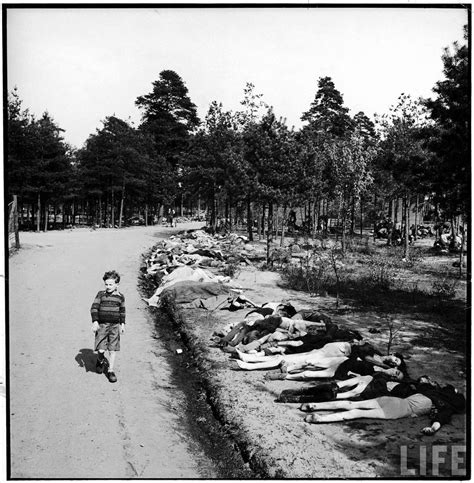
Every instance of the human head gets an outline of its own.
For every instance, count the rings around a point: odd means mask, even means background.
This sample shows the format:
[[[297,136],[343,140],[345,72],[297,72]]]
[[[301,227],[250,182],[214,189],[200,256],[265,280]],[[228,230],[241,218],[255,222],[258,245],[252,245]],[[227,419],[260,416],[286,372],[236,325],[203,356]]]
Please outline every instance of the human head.
[[[409,374],[408,375],[408,370],[405,362],[404,357],[401,353],[397,352],[394,353],[389,355],[391,357],[390,358],[387,362],[384,358],[384,362],[388,363],[387,364],[387,365],[391,365],[390,361],[391,359],[393,366],[391,367],[396,367],[403,373],[405,378],[408,378]]]
[[[385,369],[382,371],[390,377],[390,379],[397,381],[401,381],[404,377],[404,373],[399,369],[395,367],[387,369]]]
[[[354,330],[348,330],[347,332],[349,337],[353,338],[352,339],[352,343],[356,343],[359,342],[359,345],[362,345],[368,342],[366,341],[364,341],[362,336],[358,331]]]
[[[399,367],[401,363],[401,359],[394,354],[389,354],[391,355],[384,356],[383,359],[384,364],[388,365],[390,367]]]
[[[372,349],[372,346],[368,340],[361,338],[362,339],[354,338],[351,341],[351,345],[355,346],[364,347],[371,347]],[[351,335],[355,335],[353,334],[351,333]]]
[[[274,313],[275,315],[279,315],[285,317],[291,318],[296,314],[296,310],[292,304],[290,303],[283,303],[278,305]]]
[[[108,271],[104,273],[103,279],[106,289],[107,292],[112,292],[116,290],[118,285],[120,281],[120,275],[114,270],[110,271]]]

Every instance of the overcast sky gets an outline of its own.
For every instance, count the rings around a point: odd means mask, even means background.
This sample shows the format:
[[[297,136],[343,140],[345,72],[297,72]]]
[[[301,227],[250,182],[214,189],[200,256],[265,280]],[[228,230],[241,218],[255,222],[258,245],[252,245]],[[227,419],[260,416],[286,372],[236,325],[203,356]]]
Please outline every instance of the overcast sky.
[[[370,117],[386,112],[402,92],[417,96],[431,97],[434,84],[443,78],[441,56],[444,48],[463,38],[462,26],[467,23],[467,11],[463,9],[433,8],[218,8],[172,8],[118,9],[105,7],[92,9],[53,9],[41,8],[9,9],[7,13],[7,47],[8,91],[17,85],[23,106],[39,117],[46,109],[64,131],[64,140],[79,148],[106,116],[113,115],[139,123],[140,114],[134,103],[138,96],[149,93],[162,70],[169,69],[176,71],[185,83],[202,120],[212,100],[221,101],[227,110],[239,110],[245,84],[251,81],[265,101],[274,107],[276,115],[287,118],[287,125],[299,128],[301,114],[309,108],[317,90],[317,80],[330,75],[352,115],[362,110]]]

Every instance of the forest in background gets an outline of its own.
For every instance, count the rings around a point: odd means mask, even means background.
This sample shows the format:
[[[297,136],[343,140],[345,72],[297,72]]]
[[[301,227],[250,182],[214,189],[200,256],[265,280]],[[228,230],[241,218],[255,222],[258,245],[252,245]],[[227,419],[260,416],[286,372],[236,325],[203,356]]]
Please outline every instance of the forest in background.
[[[138,128],[112,115],[107,117],[80,149],[74,149],[64,141],[61,129],[48,111],[38,118],[23,107],[20,95],[15,87],[7,96],[7,152],[6,175],[8,197],[17,196],[20,229],[46,230],[80,224],[102,227],[122,227],[139,220],[146,224],[156,223],[171,207],[178,215],[199,216],[205,211],[209,228],[231,230],[238,224],[245,227],[249,238],[264,231],[272,236],[286,229],[299,229],[310,235],[327,228],[328,220],[334,221],[341,234],[355,233],[357,227],[387,223],[389,230],[398,226],[407,247],[411,225],[428,220],[441,226],[448,222],[453,233],[468,219],[470,207],[470,126],[471,112],[468,31],[465,27],[465,43],[447,47],[442,57],[444,78],[433,86],[433,98],[415,100],[407,93],[401,94],[388,113],[370,118],[361,111],[352,117],[331,77],[319,77],[314,100],[301,116],[304,126],[298,130],[287,126],[285,118],[279,117],[250,82],[245,86],[239,112],[226,111],[218,100],[211,103],[204,120],[200,120],[183,79],[175,71],[163,70],[152,84],[151,92],[137,97],[135,103],[142,116]]]

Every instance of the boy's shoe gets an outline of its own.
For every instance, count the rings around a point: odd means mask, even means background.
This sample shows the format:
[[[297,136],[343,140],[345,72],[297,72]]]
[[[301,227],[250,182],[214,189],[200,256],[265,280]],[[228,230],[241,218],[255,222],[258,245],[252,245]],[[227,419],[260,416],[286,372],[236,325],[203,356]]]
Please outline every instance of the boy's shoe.
[[[111,371],[107,373],[107,376],[109,380],[109,382],[113,383],[117,382],[117,378],[114,372],[112,371]]]
[[[101,359],[97,359],[96,364],[96,371],[98,374],[102,374],[104,372],[106,365],[107,360],[105,357]]]

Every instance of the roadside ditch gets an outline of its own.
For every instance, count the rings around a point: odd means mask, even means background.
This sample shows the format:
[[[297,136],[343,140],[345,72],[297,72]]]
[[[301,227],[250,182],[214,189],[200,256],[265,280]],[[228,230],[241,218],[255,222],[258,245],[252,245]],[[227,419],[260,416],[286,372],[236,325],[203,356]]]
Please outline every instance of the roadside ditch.
[[[181,314],[171,300],[161,309],[154,307],[147,307],[153,319],[155,330],[154,337],[160,339],[169,352],[166,358],[169,365],[172,370],[172,382],[184,395],[182,411],[182,418],[183,426],[191,439],[199,445],[210,460],[214,462],[216,470],[223,479],[245,479],[266,478],[263,468],[257,468],[252,463],[242,441],[238,441],[232,433],[224,420],[211,384],[200,365],[199,360],[200,349],[190,339],[184,328],[184,322]],[[150,297],[156,288],[145,277],[139,276],[139,288],[144,298]]]

